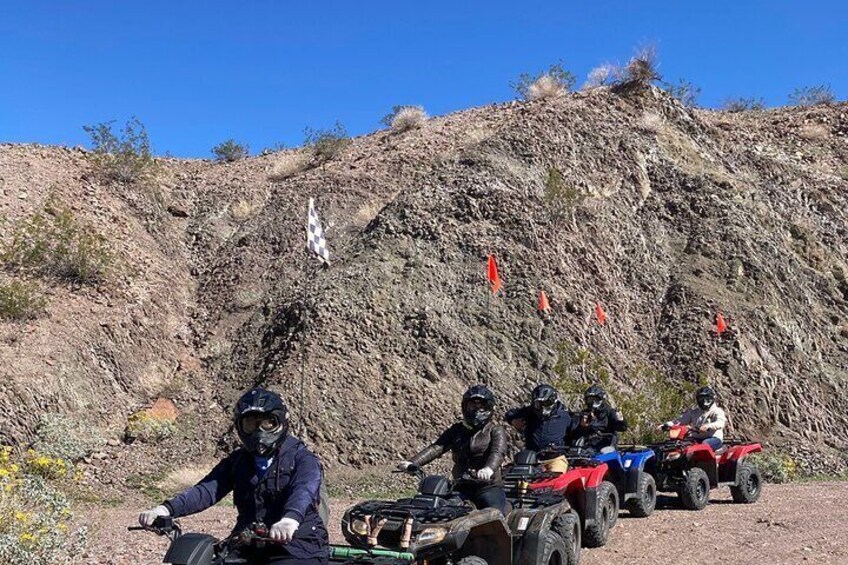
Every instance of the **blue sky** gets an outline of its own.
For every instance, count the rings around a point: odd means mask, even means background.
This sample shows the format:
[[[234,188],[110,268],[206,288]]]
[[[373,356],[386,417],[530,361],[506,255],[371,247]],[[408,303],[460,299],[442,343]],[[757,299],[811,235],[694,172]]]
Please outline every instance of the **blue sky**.
[[[590,69],[606,61],[626,61],[638,44],[653,40],[659,48],[660,72],[668,79],[686,78],[701,88],[700,105],[717,106],[729,96],[762,96],[768,105],[782,105],[795,87],[827,83],[841,100],[848,97],[848,2],[726,1],[697,2],[623,1],[566,2],[443,1],[415,2],[352,1],[292,2],[269,0],[218,1],[102,0],[76,1],[0,0],[0,142],[33,142],[76,145],[89,143],[83,125],[138,116],[146,125],[156,153],[208,158],[211,146],[230,137],[249,144],[253,153],[273,144],[301,145],[304,127],[327,128],[340,120],[354,136],[375,130],[381,117],[395,104],[419,104],[435,115],[514,98],[508,83],[523,72],[538,72],[559,61],[583,80]]]

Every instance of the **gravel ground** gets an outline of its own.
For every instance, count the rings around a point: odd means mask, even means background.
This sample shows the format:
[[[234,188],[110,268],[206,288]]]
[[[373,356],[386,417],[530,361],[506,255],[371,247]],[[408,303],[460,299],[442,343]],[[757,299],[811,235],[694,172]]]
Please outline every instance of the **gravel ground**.
[[[582,565],[597,565],[616,563],[666,565],[804,564],[848,565],[848,483],[821,483],[770,485],[759,502],[753,505],[732,505],[728,489],[714,491],[714,501],[702,512],[689,512],[675,508],[673,498],[648,519],[629,519],[625,511],[613,532],[609,545],[601,549],[584,550]],[[126,526],[135,523],[137,508],[91,509],[92,523],[91,544],[81,563],[123,565],[160,562],[168,541],[143,532],[126,532]],[[217,507],[197,516],[184,519],[183,524],[189,531],[203,531],[219,535],[226,533],[234,517],[234,508]],[[332,523],[337,524],[342,511],[354,502],[349,499],[333,499]]]

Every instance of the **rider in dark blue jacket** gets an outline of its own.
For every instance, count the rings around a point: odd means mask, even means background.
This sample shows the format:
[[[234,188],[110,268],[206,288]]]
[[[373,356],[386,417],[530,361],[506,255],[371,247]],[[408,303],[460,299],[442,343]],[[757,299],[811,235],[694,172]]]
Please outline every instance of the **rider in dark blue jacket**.
[[[328,560],[328,534],[319,513],[322,470],[319,461],[299,439],[288,435],[288,411],[280,396],[263,389],[254,389],[245,394],[237,403],[235,418],[236,427],[243,446],[224,459],[199,483],[157,507],[141,514],[138,521],[144,526],[150,526],[158,515],[180,517],[196,513],[211,507],[231,492],[239,515],[233,533],[241,532],[253,523],[269,524],[269,536],[279,541],[280,545],[269,545],[261,549],[245,550],[241,556],[249,560],[272,564],[299,563],[313,565],[325,565]]]
[[[505,421],[524,434],[525,448],[534,451],[541,451],[552,446],[561,447],[568,445],[568,435],[573,426],[570,412],[566,410],[560,401],[556,389],[547,384],[539,384],[532,392],[530,405],[510,410],[506,413]]]

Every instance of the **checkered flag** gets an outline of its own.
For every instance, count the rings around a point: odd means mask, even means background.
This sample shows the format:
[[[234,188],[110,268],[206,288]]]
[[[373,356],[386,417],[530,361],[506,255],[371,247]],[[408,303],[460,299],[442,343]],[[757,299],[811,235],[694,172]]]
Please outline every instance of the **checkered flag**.
[[[329,252],[327,248],[324,232],[319,219],[317,212],[314,207],[314,199],[310,197],[309,202],[308,220],[307,237],[307,248],[319,256],[324,263],[329,264]]]

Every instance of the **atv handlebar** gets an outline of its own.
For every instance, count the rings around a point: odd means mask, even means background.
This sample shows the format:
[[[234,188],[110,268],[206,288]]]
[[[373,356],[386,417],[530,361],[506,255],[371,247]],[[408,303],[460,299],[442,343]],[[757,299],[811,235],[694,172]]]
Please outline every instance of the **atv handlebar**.
[[[179,523],[172,516],[158,516],[150,526],[131,526],[127,527],[127,531],[149,531],[161,536],[166,536],[172,539],[175,539],[180,536],[182,532]]]

